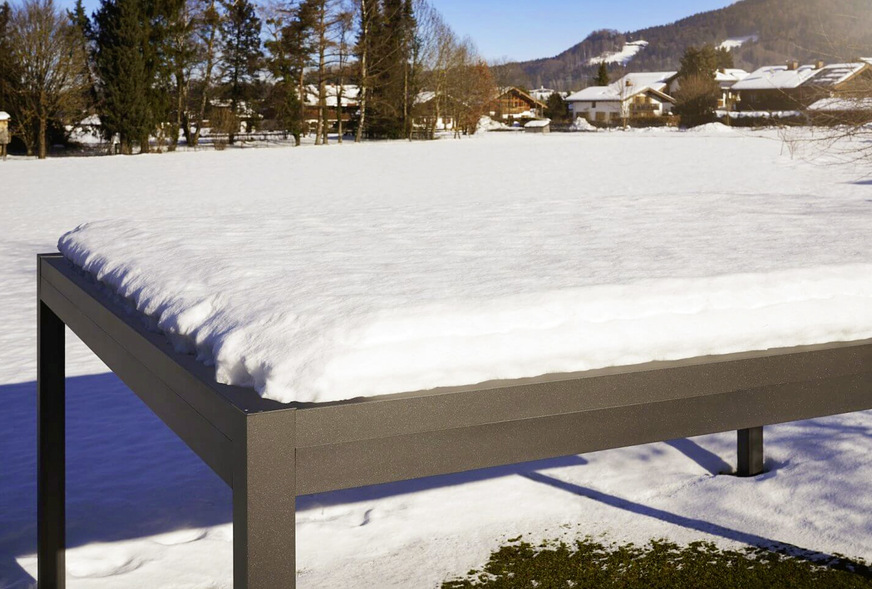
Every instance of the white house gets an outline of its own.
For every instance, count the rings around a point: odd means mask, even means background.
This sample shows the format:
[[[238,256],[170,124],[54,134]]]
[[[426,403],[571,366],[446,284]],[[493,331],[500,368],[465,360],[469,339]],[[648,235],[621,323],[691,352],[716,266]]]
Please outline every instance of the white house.
[[[566,98],[573,120],[582,117],[592,122],[606,123],[624,119],[637,119],[658,117],[670,114],[675,101],[667,92],[670,83],[675,79],[677,72],[646,72],[628,74],[608,86],[593,86],[572,94]]]

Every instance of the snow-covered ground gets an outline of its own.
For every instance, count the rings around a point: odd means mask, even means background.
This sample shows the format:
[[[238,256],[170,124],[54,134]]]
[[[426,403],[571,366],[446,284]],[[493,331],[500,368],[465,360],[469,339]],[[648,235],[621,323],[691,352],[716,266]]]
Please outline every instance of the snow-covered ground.
[[[740,47],[746,43],[751,42],[758,42],[758,35],[750,35],[746,36],[729,38],[723,41],[719,46],[720,49],[725,49],[729,51]]]
[[[617,266],[632,272],[640,248],[655,235],[661,241],[652,258],[676,256],[711,243],[735,243],[735,248],[708,262],[725,273],[779,267],[789,250],[806,265],[872,264],[872,188],[862,169],[789,158],[774,132],[655,132],[548,135],[494,134],[468,140],[192,153],[152,156],[26,161],[13,158],[0,166],[0,322],[0,394],[4,395],[0,426],[0,587],[28,587],[36,573],[34,487],[35,253],[54,250],[59,235],[85,221],[136,218],[143,228],[177,218],[204,219],[190,228],[231,226],[240,219],[303,216],[314,210],[375,219],[421,208],[448,194],[460,210],[488,211],[491,219],[508,218],[526,207],[576,199],[588,205],[590,219],[577,225],[579,236],[600,232],[606,209],[625,222],[613,224],[611,246],[590,256],[604,255],[602,268],[585,267],[584,272],[605,272]],[[714,475],[734,463],[734,434],[724,434],[298,499],[297,551],[300,587],[429,587],[480,564],[502,540],[522,534],[529,539],[589,534],[640,542],[661,535],[681,542],[704,538],[719,543],[794,544],[810,551],[872,559],[872,498],[866,490],[872,475],[872,413],[861,413],[767,428],[768,473],[749,481]],[[231,583],[230,492],[71,335],[68,342],[69,438],[69,587],[229,587]],[[657,219],[683,217],[672,236],[657,236]],[[690,265],[672,278],[712,275],[711,266]]]
[[[649,45],[648,41],[640,40],[631,42],[625,43],[621,50],[616,52],[605,53],[589,60],[589,65],[597,65],[602,63],[611,64],[618,64],[625,66],[641,51]]]

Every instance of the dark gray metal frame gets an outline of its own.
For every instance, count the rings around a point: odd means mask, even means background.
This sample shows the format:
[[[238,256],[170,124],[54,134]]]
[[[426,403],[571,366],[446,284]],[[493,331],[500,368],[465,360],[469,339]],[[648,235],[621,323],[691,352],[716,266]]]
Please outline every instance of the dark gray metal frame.
[[[39,340],[38,391],[39,422],[38,529],[39,582],[42,588],[64,587],[64,325],[68,326],[183,440],[233,489],[234,585],[237,589],[270,589],[295,586],[295,496],[733,430],[738,430],[739,475],[755,475],[763,470],[762,426],[872,408],[872,340],[809,346],[629,366],[316,404],[302,403],[281,404],[261,398],[251,389],[216,384],[211,370],[173,349],[163,336],[148,331],[141,320],[56,253],[38,257]]]

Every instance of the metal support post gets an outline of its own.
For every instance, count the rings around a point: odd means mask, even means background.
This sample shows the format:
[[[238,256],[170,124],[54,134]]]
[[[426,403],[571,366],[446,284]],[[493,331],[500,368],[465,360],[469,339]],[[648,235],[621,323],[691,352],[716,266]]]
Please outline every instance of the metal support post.
[[[245,438],[236,441],[235,462],[232,485],[233,489],[233,543],[234,589],[291,589],[295,588],[295,499],[296,491],[295,436],[295,409],[249,414],[246,418]]]
[[[65,584],[65,373],[64,324],[47,305],[40,300],[38,304],[37,436],[38,440],[37,456],[38,466],[37,496],[38,526],[38,581],[40,589],[63,589]]]
[[[738,430],[737,444],[738,454],[738,464],[737,475],[741,477],[751,477],[760,474],[764,471],[763,426]]]

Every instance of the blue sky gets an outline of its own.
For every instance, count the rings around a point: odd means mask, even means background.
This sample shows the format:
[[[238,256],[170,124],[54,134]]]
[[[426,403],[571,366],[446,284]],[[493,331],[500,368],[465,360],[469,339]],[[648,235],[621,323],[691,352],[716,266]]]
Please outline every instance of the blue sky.
[[[503,57],[519,60],[553,56],[582,40],[593,30],[607,28],[629,31],[660,24],[666,24],[695,13],[723,7],[734,2],[727,0],[469,0],[430,0],[460,36],[468,35],[475,41],[484,57],[490,60]],[[89,12],[97,7],[100,0],[84,0]],[[75,0],[57,0],[61,6],[72,7]]]

